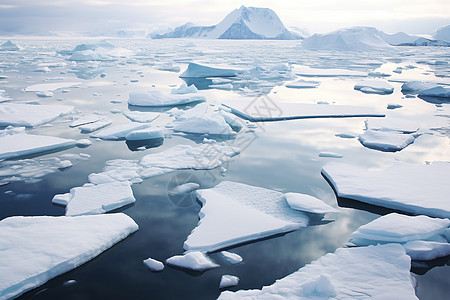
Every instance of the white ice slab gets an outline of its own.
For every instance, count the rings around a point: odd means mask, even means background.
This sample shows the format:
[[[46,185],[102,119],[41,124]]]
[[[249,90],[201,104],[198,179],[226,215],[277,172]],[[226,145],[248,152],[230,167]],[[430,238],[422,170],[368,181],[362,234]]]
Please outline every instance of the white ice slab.
[[[285,197],[288,204],[292,209],[319,214],[324,214],[334,212],[338,212],[338,210],[330,206],[319,199],[310,195],[298,193],[285,193]]]
[[[77,127],[80,131],[82,133],[91,133],[95,131],[99,130],[108,126],[112,124],[112,123],[113,122],[108,119],[103,119],[105,120],[101,120],[94,122],[85,124]]]
[[[72,122],[69,126],[72,127],[79,127],[77,126],[93,123],[102,120],[106,119],[104,118],[106,117],[94,114],[87,114],[89,115],[85,115],[81,116]]]
[[[223,116],[216,112],[210,112],[206,114],[192,116],[175,122],[173,129],[175,131],[193,134],[222,135],[228,136],[236,134],[225,120]]]
[[[425,240],[437,235],[444,234],[446,228],[450,227],[450,220],[446,219],[432,218],[424,215],[414,216],[410,216],[394,213],[390,213],[390,214],[382,216],[369,223],[358,228],[350,237],[350,242],[358,246],[363,246],[390,243],[404,243],[415,240]]]
[[[151,125],[152,124],[145,123],[141,123],[131,122],[133,123],[129,123],[118,125],[104,129],[97,133],[91,136],[93,137],[100,138],[106,140],[114,140],[125,139],[126,135],[134,131],[150,127]]]
[[[450,88],[438,86],[439,87],[435,87],[428,89],[422,90],[418,93],[418,97],[419,96],[437,97],[450,98]]]
[[[363,132],[365,133],[359,135],[359,140],[361,144],[368,148],[383,151],[391,152],[400,151],[415,141],[416,136],[412,134],[405,134],[400,132],[392,131],[367,130]]]
[[[22,126],[31,127],[50,122],[64,115],[70,114],[73,110],[73,106],[59,105],[38,105],[24,104],[2,103],[0,106],[0,126]]]
[[[438,84],[434,82],[414,81],[409,81],[404,83],[403,84],[401,88],[402,88],[402,92],[411,93],[415,94],[423,90],[425,90],[439,86]]]
[[[191,251],[183,255],[179,255],[171,257],[166,260],[166,264],[177,267],[181,268],[188,269],[195,271],[205,271],[209,269],[220,267],[221,266],[211,261],[211,259],[206,256],[203,252],[195,251]]]
[[[194,77],[198,78],[215,77],[233,77],[239,75],[242,71],[242,70],[209,66],[207,66],[195,63],[189,63],[187,69],[178,77],[185,78]]]
[[[403,245],[406,251],[407,255],[409,255],[412,260],[423,260],[421,261],[431,260],[450,255],[450,243],[444,243],[428,241],[410,241]]]
[[[415,214],[424,214],[433,217],[450,218],[450,203],[448,200],[450,193],[450,186],[447,181],[448,175],[450,172],[450,163],[434,163],[430,165],[423,165],[397,164],[383,171],[370,171],[366,169],[357,167],[351,165],[334,163],[324,166],[322,173],[330,182],[334,188],[338,196],[352,199],[371,204],[412,213]]]
[[[147,259],[143,261],[143,262],[149,270],[153,271],[154,272],[158,272],[163,270],[164,268],[164,264],[161,262],[157,260],[150,258]]]
[[[14,298],[26,292],[43,284],[53,278],[77,267],[97,256],[138,229],[138,225],[129,217],[123,214],[109,214],[105,215],[72,217],[51,217],[47,216],[33,217],[11,217],[0,221],[0,242],[2,251],[0,251],[0,299]]]
[[[224,300],[233,299],[356,299],[396,299],[400,296],[405,299],[418,299],[415,294],[414,287],[410,272],[410,257],[406,255],[402,246],[395,244],[353,248],[339,248],[333,253],[327,254],[296,272],[277,281],[272,285],[263,287],[262,290],[242,290],[235,293],[228,291],[222,293],[218,298]]]
[[[198,94],[176,94],[166,93],[156,90],[151,91],[131,92],[129,95],[128,105],[139,106],[156,107],[165,106],[169,106],[182,105],[194,102],[203,102],[207,99],[203,96]]]
[[[314,88],[320,85],[320,82],[318,81],[310,81],[302,80],[299,80],[291,82],[285,84],[286,87],[289,88],[296,88],[300,89],[305,88]]]
[[[307,66],[294,66],[293,71],[296,75],[307,77],[349,77],[347,76],[356,77],[366,77],[368,73],[364,72],[344,69],[323,69],[311,68]]]
[[[184,244],[185,250],[197,250],[209,252],[280,233],[288,232],[306,226],[308,219],[304,214],[290,209],[285,200],[283,193],[275,191],[234,182],[225,181],[213,188],[196,191],[198,199],[202,202],[203,206],[199,213],[200,220],[197,227],[190,234]]]
[[[363,92],[370,93],[389,94],[393,93],[394,89],[394,87],[390,84],[384,81],[378,80],[365,80],[355,84],[354,88],[355,90],[359,90]],[[364,88],[368,88],[370,90],[368,90]]]
[[[222,275],[221,280],[219,286],[220,289],[224,289],[230,287],[238,285],[239,279],[239,277],[231,275]]]
[[[396,118],[387,118],[383,119],[369,119],[365,121],[365,128],[369,130],[384,131],[397,131],[403,133],[413,133],[419,130],[420,126],[417,122],[409,120]]]
[[[374,109],[370,108],[354,106],[340,105],[311,104],[299,103],[284,103],[265,100],[244,99],[240,100],[226,100],[221,104],[226,107],[230,108],[233,113],[242,118],[252,121],[274,121],[294,119],[325,118],[361,117],[384,117],[385,115],[381,113],[377,113]]]
[[[194,191],[200,187],[200,185],[194,182],[189,182],[178,185],[174,188],[168,191],[168,194],[172,196],[173,196],[190,193]]]
[[[162,128],[158,127],[150,127],[145,129],[137,130],[133,131],[125,135],[125,139],[128,140],[143,140],[159,138],[164,138],[164,131]]]
[[[60,89],[76,86],[81,84],[81,82],[57,82],[55,83],[36,84],[26,87],[25,90],[27,92],[37,92],[54,91]]]
[[[131,111],[127,112],[122,113],[129,119],[134,122],[146,123],[151,122],[160,116],[160,113],[152,112],[144,112],[134,111]]]
[[[189,86],[188,87],[186,83],[182,83],[179,87],[175,88],[174,87],[171,91],[172,94],[182,94],[197,93],[198,91],[196,87],[192,84]]]
[[[22,133],[0,136],[0,159],[6,159],[15,158],[28,155],[31,155],[43,152],[50,151],[72,147],[76,145],[76,141],[74,140],[42,135],[33,135],[22,132]]]
[[[227,261],[228,262],[232,264],[237,264],[242,262],[243,260],[241,256],[235,253],[234,253],[227,251],[220,251],[221,254]]]
[[[91,214],[101,214],[124,206],[135,202],[130,182],[124,181],[122,182],[114,182],[95,185],[90,185],[72,188],[70,192],[72,196],[66,207],[66,216],[71,216]]]
[[[319,153],[319,157],[337,158],[342,158],[343,156],[343,155],[338,153],[325,151],[323,151]]]

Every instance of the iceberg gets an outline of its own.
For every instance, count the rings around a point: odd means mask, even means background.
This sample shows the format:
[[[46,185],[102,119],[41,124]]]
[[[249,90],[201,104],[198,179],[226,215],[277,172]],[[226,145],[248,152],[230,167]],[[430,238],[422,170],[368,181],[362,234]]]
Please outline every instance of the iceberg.
[[[366,130],[363,134],[359,135],[359,140],[361,144],[368,148],[383,151],[392,152],[401,151],[416,140],[416,135],[410,134],[405,134],[400,132],[390,131]]]
[[[130,234],[138,230],[138,225],[129,217],[124,214],[110,214],[105,215],[70,217],[52,217],[48,216],[30,217],[10,217],[0,221],[0,242],[2,249],[0,253],[0,299],[6,299],[15,298],[26,292],[43,284],[53,278],[77,267],[92,259],[125,238]]]
[[[178,77],[183,78],[195,78],[218,77],[234,77],[242,73],[242,70],[226,68],[215,67],[202,65],[197,63],[189,63],[187,69]]]
[[[231,275],[222,275],[221,280],[219,286],[220,289],[224,289],[230,287],[238,285],[239,279],[239,277]]]
[[[145,123],[151,122],[160,116],[160,113],[152,112],[144,112],[134,111],[131,111],[127,112],[122,113],[130,120],[134,122]]]
[[[7,159],[36,154],[48,151],[61,150],[67,148],[73,147],[77,144],[75,140],[49,136],[28,134],[24,132],[20,133],[14,134],[9,134],[2,136],[0,134],[0,159]]]
[[[337,299],[397,299],[399,294],[404,299],[417,299],[410,270],[410,257],[406,255],[403,247],[397,244],[351,248],[339,248],[333,253],[329,253],[308,265],[269,286],[265,286],[260,290],[243,290],[235,292],[225,291],[218,298],[222,300],[235,299],[326,299],[330,298]]]
[[[0,106],[0,126],[18,126],[33,127],[53,121],[60,117],[68,114],[72,112],[74,108],[72,106],[60,105],[40,105],[24,104],[2,103]]]
[[[148,91],[146,92],[130,92],[129,97],[128,104],[134,106],[146,106],[150,107],[171,106],[187,104],[195,102],[203,102],[207,100],[204,96],[195,94],[174,94],[164,93],[160,91]]]
[[[210,189],[196,190],[197,197],[203,205],[199,213],[200,220],[197,227],[190,234],[184,244],[184,248],[190,251],[194,250],[211,252],[242,243],[298,229],[307,225],[308,219],[304,214],[291,209],[287,204],[283,193],[240,183],[225,181]]]
[[[340,164],[336,163],[325,165],[322,170],[322,174],[326,177],[339,197],[347,198],[375,205],[398,210],[414,214],[423,214],[433,217],[446,218],[450,218],[450,203],[447,198],[450,193],[450,187],[446,182],[447,175],[450,171],[450,163],[441,162],[428,165],[415,165],[399,163],[385,170],[379,171],[370,171],[366,169],[345,164]]]
[[[394,87],[388,83],[384,81],[374,80],[367,80],[359,82],[354,86],[354,90],[358,90],[365,93],[382,94],[389,94],[393,93],[394,89]]]
[[[20,49],[17,45],[10,40],[7,41],[0,45],[0,51],[19,51]]]
[[[70,191],[71,196],[66,207],[66,216],[73,216],[91,214],[101,214],[124,206],[135,202],[130,182],[124,181],[120,182],[112,182],[95,185],[84,185],[86,186],[72,188]]]
[[[164,268],[164,264],[161,262],[157,260],[150,258],[147,259],[143,261],[143,262],[149,270],[153,271],[154,272],[158,272],[163,270]]]
[[[166,260],[166,264],[177,267],[191,270],[201,272],[205,271],[209,269],[220,267],[221,266],[211,261],[211,259],[206,256],[203,252],[195,251],[191,251],[193,252],[188,252],[183,255],[179,255],[171,257]]]
[[[150,124],[146,123],[141,123],[131,122],[133,123],[129,123],[118,125],[104,129],[97,133],[91,136],[93,137],[102,139],[107,140],[116,140],[125,139],[126,135],[134,131],[147,128],[151,126]]]
[[[337,212],[339,211],[320,200],[315,197],[306,194],[296,193],[286,193],[285,196],[287,202],[289,206],[293,209],[301,211],[319,214],[323,214]]]

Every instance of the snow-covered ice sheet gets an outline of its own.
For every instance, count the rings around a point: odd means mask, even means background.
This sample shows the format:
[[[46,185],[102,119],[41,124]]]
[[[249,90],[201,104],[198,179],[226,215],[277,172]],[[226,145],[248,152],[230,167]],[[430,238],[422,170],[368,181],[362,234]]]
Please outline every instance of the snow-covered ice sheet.
[[[287,204],[283,193],[259,187],[250,186],[240,183],[224,181],[212,189],[196,190],[198,199],[202,202],[203,206],[199,213],[200,220],[197,227],[190,234],[184,244],[185,250],[213,251],[246,242],[298,229],[307,225],[308,219],[303,213],[293,210]]]
[[[218,77],[233,77],[239,75],[242,71],[242,70],[227,68],[223,68],[212,66],[207,66],[196,63],[189,63],[187,69],[179,76],[182,78],[195,78]]]
[[[166,264],[177,267],[201,272],[210,269],[219,267],[221,266],[215,263],[208,257],[207,257],[205,253],[198,251],[193,251],[185,253],[184,255],[178,255],[171,257],[166,260]]]
[[[51,83],[37,84],[26,87],[25,90],[27,92],[37,92],[54,91],[58,89],[61,89],[76,86],[81,84],[81,82],[57,82],[55,83]]]
[[[138,225],[129,217],[123,214],[110,214],[106,215],[69,217],[52,217],[48,216],[28,217],[10,217],[0,221],[0,242],[1,246],[0,257],[0,299],[5,299],[17,297],[27,291],[37,287],[57,276],[73,269],[92,259],[138,229]]]
[[[0,106],[0,126],[22,126],[31,127],[50,122],[73,111],[73,107],[64,105],[40,105],[24,104],[2,103]]]
[[[417,135],[411,134],[406,134],[401,132],[393,131],[366,130],[364,133],[359,135],[359,140],[361,144],[368,148],[383,151],[391,152],[400,151],[415,141]]]
[[[450,186],[447,182],[447,175],[450,174],[450,163],[441,162],[437,162],[429,165],[416,165],[399,163],[385,170],[378,170],[370,171],[366,169],[346,164],[340,164],[336,163],[325,165],[322,170],[322,174],[327,178],[334,188],[339,197],[348,198],[375,205],[403,211],[415,214],[423,214],[433,217],[450,218],[450,203],[447,196],[450,195]]]
[[[195,94],[179,94],[165,93],[158,90],[152,91],[130,92],[129,97],[128,104],[134,106],[160,107],[161,106],[170,106],[181,105],[196,102],[203,102],[207,99],[203,95]]]
[[[293,73],[300,76],[307,77],[348,77],[346,76],[353,77],[366,77],[368,73],[364,72],[344,69],[323,69],[313,68],[306,66],[294,66],[293,71]]]
[[[102,139],[107,140],[114,140],[125,139],[126,135],[134,131],[144,129],[150,127],[151,125],[147,123],[140,123],[133,122],[129,123],[118,125],[104,129],[97,133],[91,136],[93,137]]]
[[[326,255],[288,276],[277,281],[272,285],[263,287],[262,290],[243,290],[235,292],[226,291],[221,293],[218,299],[330,299],[367,299],[371,298],[378,299],[398,299],[399,295],[405,299],[418,299],[415,294],[413,282],[410,272],[410,257],[406,255],[402,246],[395,244],[353,248],[338,248],[335,252]]]
[[[112,182],[95,185],[87,185],[80,187],[75,187],[70,190],[71,197],[66,207],[66,216],[73,216],[91,214],[101,214],[124,206],[136,202],[131,187],[131,183],[127,181],[123,181],[121,182]]]
[[[322,214],[334,212],[338,212],[338,210],[330,206],[319,199],[315,197],[306,194],[296,193],[286,193],[285,196],[287,202],[292,209],[319,214]]]
[[[311,104],[301,103],[289,103],[273,102],[269,103],[243,99],[241,100],[226,100],[221,104],[226,107],[230,108],[232,112],[238,116],[251,121],[274,121],[294,119],[325,118],[361,117],[384,117],[385,115],[381,113],[377,113],[374,109],[364,107],[341,105]]]
[[[0,136],[0,159],[6,159],[15,158],[23,156],[35,154],[47,151],[50,151],[72,147],[76,145],[76,141],[71,139],[65,139],[57,137],[28,134],[24,132],[20,133]]]
[[[394,92],[394,87],[390,84],[384,81],[378,80],[364,80],[366,81],[361,81],[355,84],[354,88],[355,90],[359,90],[366,93],[386,94],[390,94]]]

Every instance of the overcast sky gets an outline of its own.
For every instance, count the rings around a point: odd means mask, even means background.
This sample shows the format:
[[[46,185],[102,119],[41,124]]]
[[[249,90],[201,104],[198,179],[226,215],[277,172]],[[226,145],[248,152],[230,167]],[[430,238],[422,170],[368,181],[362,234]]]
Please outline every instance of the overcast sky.
[[[270,8],[275,11],[286,26],[306,27],[311,33],[323,33],[350,26],[373,26],[388,33],[402,31],[412,34],[430,34],[440,27],[450,24],[450,0],[311,0],[307,1],[299,0],[288,1],[282,0],[130,0],[0,0],[0,32],[32,33],[59,32],[104,32],[108,30],[141,28],[151,30],[177,26],[190,22],[200,25],[212,25],[218,23],[230,12],[241,5]]]

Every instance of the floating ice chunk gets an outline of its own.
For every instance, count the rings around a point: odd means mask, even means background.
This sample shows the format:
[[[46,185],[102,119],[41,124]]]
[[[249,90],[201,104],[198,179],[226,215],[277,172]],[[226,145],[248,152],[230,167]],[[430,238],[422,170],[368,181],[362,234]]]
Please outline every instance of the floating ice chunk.
[[[197,227],[190,234],[184,244],[185,250],[197,250],[209,252],[280,233],[288,232],[306,226],[308,220],[304,214],[290,209],[286,202],[282,193],[275,191],[234,182],[222,182],[214,188],[196,191],[198,199],[202,202],[203,206],[199,213],[200,220]]]
[[[79,85],[82,83],[80,82],[56,82],[58,83],[53,83],[37,84],[26,87],[25,90],[27,92],[37,92],[54,91],[60,89],[66,88]]]
[[[62,160],[64,161],[60,161],[58,168],[59,169],[66,169],[72,166],[73,165],[71,161],[69,160]]]
[[[423,90],[425,90],[436,87],[439,85],[433,82],[415,81],[404,82],[401,88],[402,90],[402,92],[408,93],[412,93],[414,94],[419,92]]]
[[[178,77],[185,78],[194,77],[198,78],[215,77],[233,77],[238,75],[242,73],[242,70],[226,68],[223,68],[207,66],[190,62],[186,70]]]
[[[352,248],[339,248],[335,252],[326,255],[290,275],[277,281],[270,286],[266,286],[259,290],[244,290],[233,293],[229,291],[222,292],[218,299],[315,299],[366,299],[370,298],[379,299],[387,299],[401,295],[406,299],[417,299],[410,272],[410,257],[406,255],[402,246],[394,244]]]
[[[338,212],[338,210],[330,206],[319,199],[315,197],[306,194],[296,193],[286,193],[285,195],[287,203],[292,209],[319,214],[323,214],[335,212]]]
[[[319,157],[323,157],[336,158],[342,158],[343,156],[342,154],[331,152],[320,152],[319,155]]]
[[[415,240],[425,240],[437,235],[444,234],[446,228],[450,227],[450,220],[446,219],[432,218],[423,215],[415,216],[408,216],[395,213],[391,213],[380,217],[369,223],[358,228],[350,237],[350,242],[358,246],[363,246],[390,243],[404,243]]]
[[[150,127],[145,129],[137,130],[133,131],[125,135],[125,139],[130,141],[135,140],[145,140],[159,138],[164,138],[164,131],[162,128],[158,127]]]
[[[184,194],[190,193],[194,191],[200,187],[200,185],[194,182],[188,182],[177,186],[169,191],[168,193],[170,196],[174,196]]]
[[[224,289],[230,287],[238,285],[239,279],[239,277],[231,275],[223,275],[221,278],[221,280],[219,286],[220,289]]]
[[[350,70],[344,69],[323,69],[311,68],[307,66],[294,66],[293,71],[296,75],[307,77],[345,77],[349,76],[354,77],[366,77],[367,73],[359,71]]]
[[[229,124],[231,127],[237,131],[239,131],[246,126],[243,120],[238,117],[234,115],[229,113],[222,109],[225,107],[220,107],[219,114],[224,118],[225,122]]]
[[[73,106],[59,105],[40,105],[22,104],[4,103],[0,105],[0,126],[21,126],[32,127],[50,122],[64,115],[71,113],[73,110]]]
[[[53,92],[49,91],[45,91],[41,92],[36,92],[36,94],[38,97],[45,98],[53,97],[54,93],[53,95]]]
[[[354,89],[357,90],[368,93],[389,94],[393,93],[394,89],[394,87],[388,83],[384,81],[374,80],[364,80],[366,81],[362,81],[355,84]],[[367,88],[369,89],[364,89]]]
[[[129,97],[128,104],[135,106],[148,106],[152,107],[165,106],[170,106],[181,105],[190,103],[195,102],[203,102],[207,99],[204,96],[195,94],[174,94],[164,93],[160,91],[149,91],[147,92],[130,92]]]
[[[365,121],[365,127],[367,130],[386,131],[395,131],[403,133],[413,133],[419,130],[420,126],[417,122],[409,120],[404,119],[392,118],[387,118],[385,119],[369,119]]]
[[[444,243],[428,241],[419,241],[410,241],[403,245],[406,251],[406,254],[410,256],[412,260],[431,260],[450,255],[450,243]]]
[[[127,112],[122,113],[130,120],[134,122],[145,123],[151,122],[160,116],[160,113],[152,112],[142,112],[134,111],[131,111]]]
[[[388,109],[395,109],[403,107],[403,105],[399,104],[392,103],[388,103],[387,108]]]
[[[10,217],[0,221],[0,242],[2,249],[0,253],[0,299],[6,299],[14,298],[24,293],[43,284],[49,280],[81,265],[95,257],[132,233],[138,230],[138,225],[129,217],[123,214],[109,214],[107,215],[68,217],[51,217],[47,216],[31,217]]]
[[[89,115],[84,115],[73,121],[69,126],[72,127],[78,127],[78,126],[96,122],[102,120],[106,118],[104,117],[99,115],[93,114],[87,114]]]
[[[419,91],[418,96],[436,97],[449,98],[450,98],[450,88],[438,86],[439,87],[434,87],[432,88]]]
[[[104,129],[101,131],[93,135],[92,137],[100,138],[106,140],[115,140],[124,139],[126,135],[133,131],[134,131],[150,127],[151,125],[147,123],[141,123],[131,122],[133,123],[121,124],[123,125],[118,125]]]
[[[4,43],[0,45],[0,51],[18,51],[20,50],[19,46],[18,46],[10,40],[9,40]]]
[[[209,269],[220,267],[220,265],[216,264],[202,252],[196,251],[191,251],[183,255],[179,255],[168,258],[166,261],[167,264],[173,266],[181,268],[188,269],[196,271],[205,271]]]
[[[106,166],[101,173],[92,173],[87,177],[91,183],[96,184],[109,183],[119,181],[128,181],[133,182],[140,177],[139,172],[141,171],[142,167],[138,165],[138,160],[134,160],[114,159],[106,162]]]
[[[149,270],[153,271],[154,272],[158,272],[163,270],[164,268],[164,264],[161,262],[157,260],[150,258],[147,259],[143,261],[143,262]]]
[[[366,130],[363,134],[359,135],[359,140],[365,147],[377,150],[391,152],[400,151],[415,141],[416,136],[411,134],[404,134],[400,132],[390,131],[386,131]]]
[[[174,94],[183,94],[196,93],[198,92],[197,88],[193,84],[188,87],[186,83],[182,83],[178,88],[175,88],[171,90],[171,93]]]
[[[349,139],[355,138],[359,135],[351,133],[338,133],[340,134],[335,134],[336,137],[344,138]]]
[[[99,130],[112,124],[112,122],[108,119],[102,119],[104,120],[97,121],[90,123],[85,124],[77,127],[81,132],[82,133],[90,133]]]
[[[291,82],[285,84],[286,87],[289,88],[295,88],[299,89],[306,88],[315,88],[320,85],[320,82],[318,81],[310,81],[302,80],[299,80]]]
[[[75,146],[76,142],[75,140],[61,138],[57,137],[38,135],[34,135],[28,134],[23,132],[23,133],[14,134],[10,135],[0,136],[0,159],[6,159],[15,158],[23,156],[35,154],[47,151],[60,150],[65,148],[69,148]]]
[[[424,214],[433,217],[450,218],[450,203],[447,198],[450,193],[450,187],[447,183],[447,174],[450,174],[450,163],[435,163],[428,165],[420,165],[398,164],[390,168],[383,171],[369,171],[365,169],[349,165],[335,163],[324,166],[321,173],[326,177],[334,188],[339,197],[348,198],[371,204],[416,214]]]
[[[71,216],[91,214],[101,214],[124,206],[136,202],[131,188],[131,182],[124,182],[113,182],[72,188],[70,192],[72,196],[66,207],[66,216]]]
[[[76,144],[77,147],[87,147],[93,144],[92,143],[89,139],[81,139],[77,141]]]
[[[66,206],[70,201],[72,197],[71,193],[66,193],[62,194],[57,194],[53,197],[52,202],[53,203],[62,205]]]
[[[243,261],[242,257],[235,253],[234,253],[227,251],[220,251],[221,255],[224,256],[227,261],[232,264],[237,264],[242,262]]]
[[[230,126],[225,120],[223,116],[217,112],[207,112],[207,108],[208,108],[206,104],[200,104],[193,109],[189,110],[184,114],[178,117],[173,130],[181,132],[197,134],[225,135],[235,135],[235,133]]]
[[[253,122],[264,121],[275,121],[295,119],[324,118],[360,117],[364,117],[368,116],[375,117],[384,117],[384,114],[377,113],[372,109],[363,107],[342,105],[324,105],[316,104],[294,103],[283,103],[274,101],[270,101],[262,99],[257,101],[251,100],[243,100],[226,100],[222,105],[231,109],[231,112],[240,117]]]

